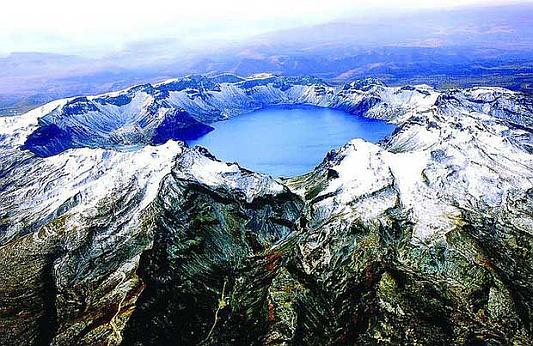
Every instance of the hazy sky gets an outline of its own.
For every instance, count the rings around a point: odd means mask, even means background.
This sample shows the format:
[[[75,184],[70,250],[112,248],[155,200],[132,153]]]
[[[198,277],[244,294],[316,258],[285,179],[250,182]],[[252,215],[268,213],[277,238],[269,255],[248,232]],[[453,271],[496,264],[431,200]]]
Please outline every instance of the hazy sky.
[[[4,2],[0,7],[0,55],[17,51],[40,51],[66,53],[101,53],[113,50],[121,50],[127,43],[158,39],[175,39],[185,46],[193,46],[201,43],[241,39],[270,31],[337,20],[349,17],[371,15],[381,11],[409,11],[414,9],[447,8],[470,5],[492,5],[511,1],[465,0],[359,0],[215,0],[82,0],[14,0]]]

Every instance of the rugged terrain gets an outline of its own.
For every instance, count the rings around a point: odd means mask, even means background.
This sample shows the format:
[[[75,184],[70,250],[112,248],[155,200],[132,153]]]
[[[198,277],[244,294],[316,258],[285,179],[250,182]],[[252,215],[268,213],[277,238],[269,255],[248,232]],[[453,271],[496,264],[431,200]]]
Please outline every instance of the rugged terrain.
[[[316,78],[261,75],[245,78],[223,75],[215,77],[194,76],[153,85],[143,85],[105,95],[58,100],[18,117],[0,118],[0,344],[92,345],[239,344],[298,345],[353,344],[489,345],[532,344],[533,334],[533,97],[499,88],[436,90],[427,86],[390,87],[371,79],[334,87]],[[237,164],[220,162],[201,147],[189,148],[182,142],[211,130],[209,123],[274,104],[309,104],[340,109],[356,115],[384,119],[397,125],[396,132],[378,145],[356,139],[328,155],[313,171],[303,176],[280,180],[248,171]]]

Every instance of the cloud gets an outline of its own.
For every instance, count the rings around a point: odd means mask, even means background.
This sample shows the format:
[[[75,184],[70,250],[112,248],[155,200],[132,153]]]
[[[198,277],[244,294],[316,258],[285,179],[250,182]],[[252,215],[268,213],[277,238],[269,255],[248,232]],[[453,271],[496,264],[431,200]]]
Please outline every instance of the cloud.
[[[453,0],[425,1],[405,0],[401,1],[385,0],[268,0],[196,0],[186,1],[164,0],[141,1],[127,0],[19,0],[3,2],[0,14],[0,52],[22,51],[103,52],[121,49],[130,42],[157,39],[173,39],[181,42],[184,48],[200,43],[213,43],[224,41],[239,40],[265,32],[321,23],[353,16],[369,16],[381,11],[403,11],[432,8],[446,8],[476,4],[491,5],[497,1],[469,0]]]

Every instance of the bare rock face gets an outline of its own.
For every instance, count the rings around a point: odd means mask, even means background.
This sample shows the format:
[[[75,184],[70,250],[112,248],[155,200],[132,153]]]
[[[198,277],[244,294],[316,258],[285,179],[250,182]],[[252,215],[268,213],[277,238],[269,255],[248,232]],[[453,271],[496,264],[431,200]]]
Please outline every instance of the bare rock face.
[[[273,247],[292,233],[303,206],[301,199],[280,184],[267,177],[243,170],[234,164],[230,165],[212,160],[200,149],[192,149],[178,159],[172,173],[163,180],[158,198],[153,203],[151,212],[154,216],[154,242],[152,248],[142,256],[139,266],[139,274],[147,286],[143,292],[125,332],[125,343],[164,344],[176,342],[180,344],[196,344],[201,342],[230,341],[240,344],[253,343],[264,331],[267,321],[263,314],[265,294],[275,273],[274,269],[277,255]],[[209,175],[203,175],[201,170],[208,170]]]
[[[7,344],[21,342],[29,344],[69,344],[74,341],[89,344],[120,340],[122,326],[132,312],[132,308],[143,286],[136,273],[139,256],[151,243],[151,236],[140,218],[142,212],[157,193],[159,180],[170,172],[172,157],[180,153],[181,147],[176,143],[169,143],[159,148],[147,147],[135,152],[124,153],[104,150],[76,149],[48,159],[30,158],[9,171],[3,181],[2,200],[11,203],[2,205],[3,221],[15,230],[3,238],[4,243],[0,248],[2,283],[2,341]],[[20,183],[29,179],[37,179],[31,186],[20,187]]]
[[[215,77],[191,77],[95,97],[56,101],[17,118],[0,118],[0,344],[100,345],[233,344],[303,345],[346,344],[497,345],[530,344],[533,337],[533,208],[532,97],[497,88],[438,91],[426,86],[388,88],[378,81],[367,80],[336,87],[313,78],[258,77],[244,78],[226,75]],[[201,147],[189,148],[180,142],[151,145],[156,134],[175,140],[189,129],[207,129],[202,124],[276,103],[301,103],[344,109],[354,114],[385,119],[399,126],[391,136],[378,145],[355,139],[327,156],[314,171],[282,182],[218,160]],[[77,141],[62,142],[61,136],[43,135],[43,127],[53,125],[65,133],[76,131]],[[47,151],[47,155],[28,146],[29,137]],[[94,130],[95,136],[82,137]]]
[[[244,272],[255,270],[248,261],[263,263],[262,268],[268,267],[265,252],[274,244],[290,234],[303,206],[301,199],[272,179],[217,161],[201,148],[191,149],[170,142],[159,148],[147,147],[135,153],[103,153],[109,161],[108,171],[97,165],[73,179],[63,181],[63,193],[70,184],[80,185],[80,179],[101,189],[101,195],[90,194],[80,186],[78,203],[59,217],[53,219],[30,234],[20,233],[1,247],[4,308],[2,321],[3,341],[10,343],[19,340],[30,343],[70,344],[74,341],[81,344],[120,343],[123,339],[123,330],[128,320],[131,325],[127,337],[155,342],[172,340],[182,327],[197,328],[197,333],[182,338],[184,342],[201,340],[214,323],[212,312],[218,303],[219,291],[231,292]],[[166,334],[159,329],[158,318],[164,318],[163,323],[169,327]],[[147,323],[156,323],[152,337],[145,330]],[[168,315],[159,316],[161,304],[169,309]],[[87,181],[86,176],[98,175],[98,181]],[[133,176],[126,176],[128,167],[135,168]],[[265,281],[270,272],[264,268]],[[156,167],[160,158],[165,165]],[[168,151],[177,155],[176,162]],[[189,318],[199,313],[197,320]],[[73,155],[70,151],[60,156]],[[45,207],[36,203],[36,209]],[[206,300],[198,306],[197,300]],[[144,327],[134,328],[139,323]]]
[[[374,343],[469,344],[481,342],[490,344],[527,343],[531,336],[530,318],[533,269],[529,254],[532,244],[533,216],[531,212],[533,167],[532,157],[520,144],[507,139],[517,137],[524,129],[515,129],[513,124],[477,113],[435,107],[405,121],[388,141],[379,146],[355,140],[326,158],[316,171],[306,176],[293,179],[291,186],[305,196],[308,230],[300,237],[296,260],[301,275],[313,277],[318,286],[313,288],[317,299],[326,297],[331,317],[330,329],[317,335],[318,325],[307,326],[302,343],[314,343],[325,339],[329,343]]]

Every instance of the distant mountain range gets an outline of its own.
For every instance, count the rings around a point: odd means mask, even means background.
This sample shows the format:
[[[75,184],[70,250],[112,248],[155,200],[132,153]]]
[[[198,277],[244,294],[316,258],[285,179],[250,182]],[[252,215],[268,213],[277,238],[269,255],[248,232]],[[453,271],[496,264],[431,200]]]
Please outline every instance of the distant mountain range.
[[[194,51],[183,51],[172,44],[172,40],[162,42],[140,42],[122,52],[113,53],[101,58],[90,58],[43,53],[16,53],[0,59],[0,115],[17,114],[58,98],[107,92],[147,81],[154,82],[194,73],[217,73],[229,72],[244,76],[262,72],[282,74],[286,76],[312,75],[328,80],[331,84],[369,77],[378,78],[391,85],[416,84],[423,83],[438,87],[500,86],[531,93],[533,88],[533,18],[528,14],[533,13],[533,4],[513,4],[494,7],[472,7],[438,12],[428,11],[398,15],[384,14],[374,18],[362,18],[265,34],[244,42],[238,42],[221,47],[219,43]]]

